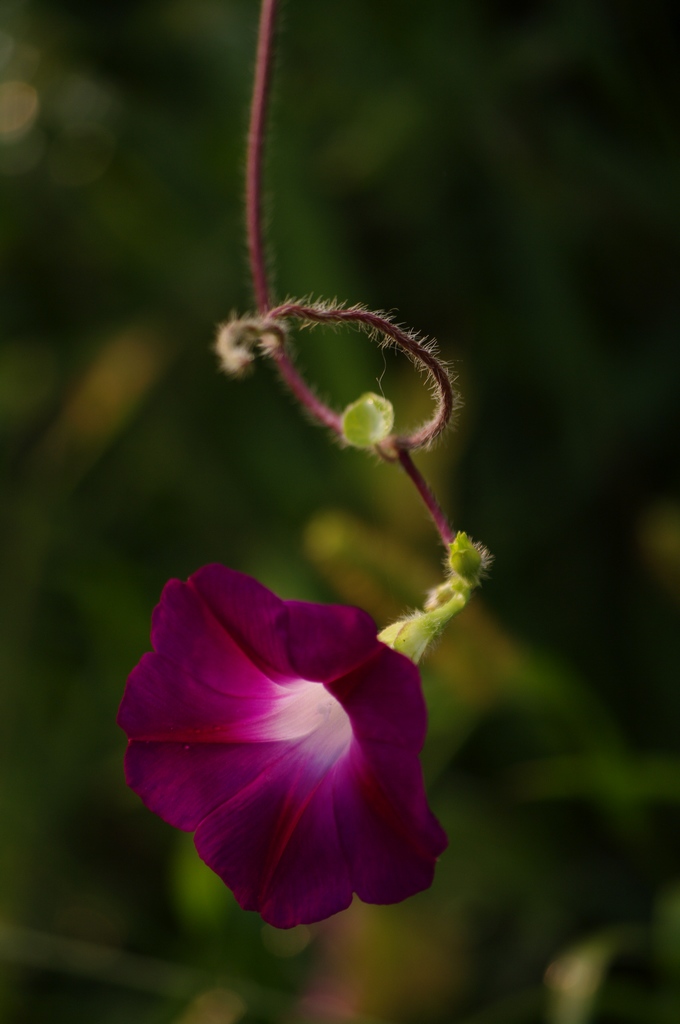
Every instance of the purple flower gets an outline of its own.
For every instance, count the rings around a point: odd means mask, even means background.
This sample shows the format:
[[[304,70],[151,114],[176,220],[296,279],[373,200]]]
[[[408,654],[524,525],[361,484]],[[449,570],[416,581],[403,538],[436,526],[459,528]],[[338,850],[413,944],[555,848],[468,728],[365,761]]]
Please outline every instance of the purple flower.
[[[117,720],[130,739],[126,757],[126,781],[152,811],[180,830],[193,831],[199,856],[222,878],[243,908],[256,911],[279,928],[320,920],[349,906],[354,891],[363,901],[383,904],[399,901],[431,885],[437,856],[447,847],[446,836],[427,806],[418,757],[426,732],[426,712],[417,668],[412,662],[377,640],[374,622],[361,609],[282,600],[253,579],[217,564],[201,568],[187,582],[169,581],[153,614],[152,641],[155,652],[146,654],[130,675]]]

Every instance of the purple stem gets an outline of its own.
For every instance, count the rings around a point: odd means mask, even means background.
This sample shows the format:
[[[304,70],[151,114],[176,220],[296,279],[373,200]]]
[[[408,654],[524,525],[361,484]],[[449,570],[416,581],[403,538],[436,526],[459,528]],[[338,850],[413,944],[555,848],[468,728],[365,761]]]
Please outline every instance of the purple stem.
[[[422,475],[413,462],[409,452],[403,449],[398,449],[397,456],[402,467],[414,483],[430,514],[436,526],[445,547],[449,546],[455,538],[455,533],[450,526],[446,517],[429,486]]]
[[[262,171],[264,143],[271,78],[274,29],[277,10],[277,0],[263,0],[260,15],[255,72],[248,136],[246,171],[246,225],[250,267],[256,301],[260,312],[266,312],[270,303],[267,277],[262,216]]]
[[[343,436],[341,416],[328,406],[311,390],[297,370],[285,348],[281,346],[273,352],[273,357],[282,378],[289,389],[308,412],[324,426],[330,428],[339,438]]]

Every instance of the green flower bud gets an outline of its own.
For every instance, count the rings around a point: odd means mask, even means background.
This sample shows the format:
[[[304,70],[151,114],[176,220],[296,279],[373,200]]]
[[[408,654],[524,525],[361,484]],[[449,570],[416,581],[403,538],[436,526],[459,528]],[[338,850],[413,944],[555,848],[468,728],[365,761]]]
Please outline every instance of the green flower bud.
[[[342,426],[344,437],[350,445],[360,448],[371,448],[388,437],[392,430],[394,422],[394,410],[390,401],[373,393],[366,393],[346,407],[342,417]]]
[[[484,566],[484,554],[473,543],[464,532],[459,532],[456,536],[450,547],[449,564],[452,570],[472,587],[479,585],[480,579]]]

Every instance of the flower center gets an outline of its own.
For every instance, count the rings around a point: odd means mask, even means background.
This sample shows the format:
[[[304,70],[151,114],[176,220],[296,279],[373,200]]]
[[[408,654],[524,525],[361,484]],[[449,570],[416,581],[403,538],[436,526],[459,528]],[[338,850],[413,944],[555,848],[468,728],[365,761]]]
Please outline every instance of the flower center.
[[[345,749],[352,737],[352,729],[349,717],[338,700],[331,695],[321,683],[301,680],[283,696],[276,700],[269,721],[268,738],[294,740],[313,735],[324,753],[337,755]]]

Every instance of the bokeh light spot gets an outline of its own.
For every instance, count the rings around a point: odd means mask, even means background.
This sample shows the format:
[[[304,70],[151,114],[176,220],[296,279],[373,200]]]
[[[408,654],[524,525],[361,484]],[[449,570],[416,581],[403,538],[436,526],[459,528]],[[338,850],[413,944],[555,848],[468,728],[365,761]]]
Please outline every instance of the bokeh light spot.
[[[28,132],[35,122],[39,108],[39,100],[37,90],[27,82],[21,81],[9,81],[0,85],[0,139],[5,142],[10,142],[20,138]]]
[[[244,1017],[247,1007],[243,1000],[235,993],[227,989],[215,988],[201,993],[191,1003],[178,1020],[176,1024],[235,1024]]]

